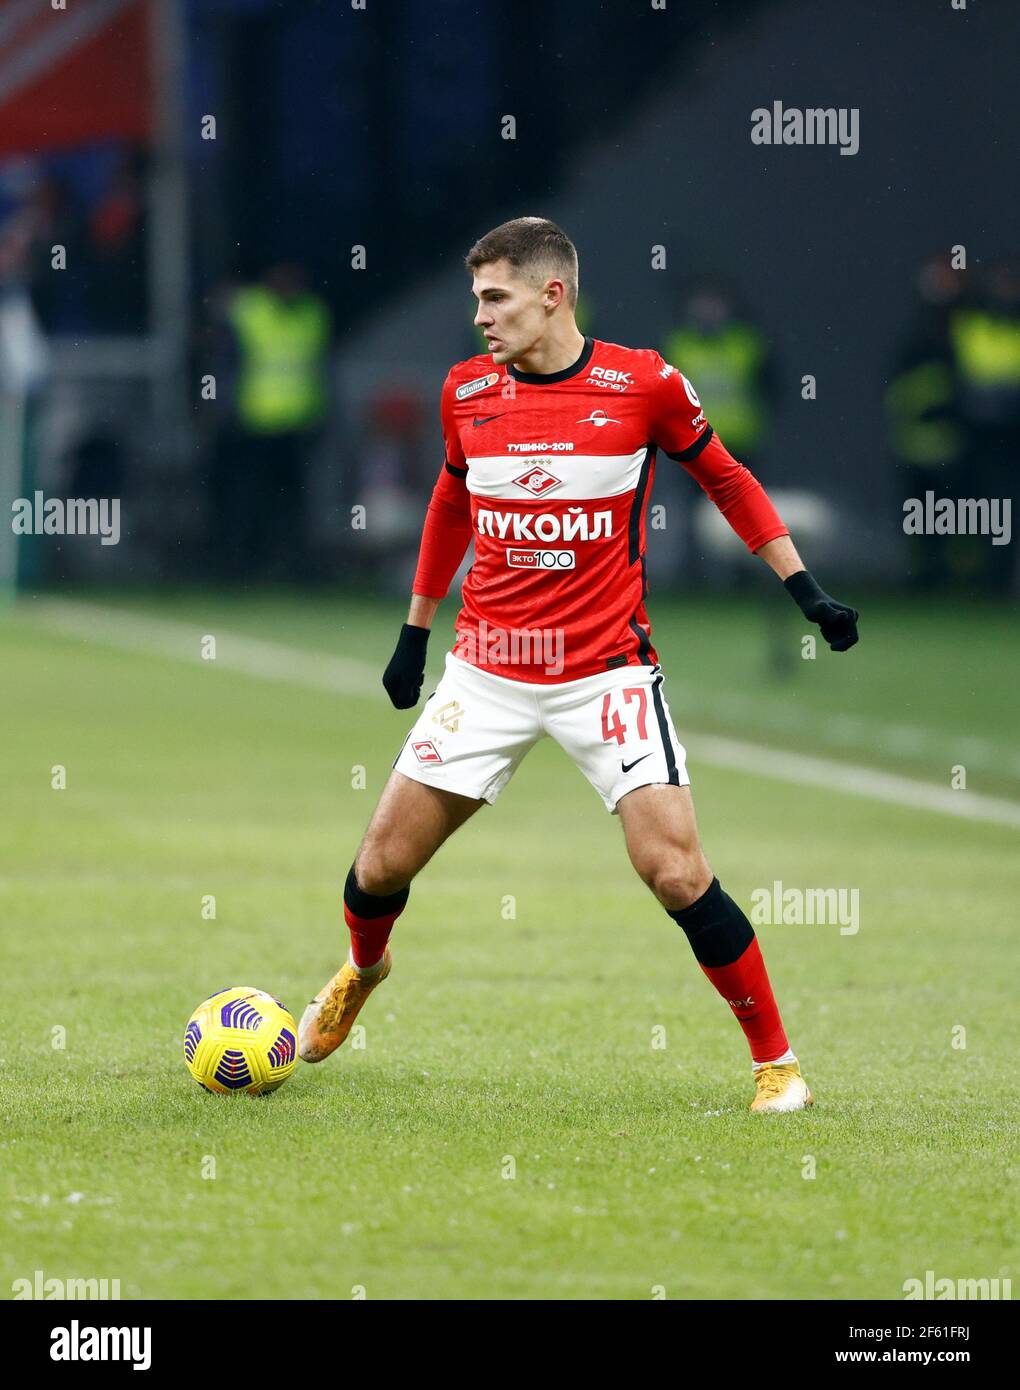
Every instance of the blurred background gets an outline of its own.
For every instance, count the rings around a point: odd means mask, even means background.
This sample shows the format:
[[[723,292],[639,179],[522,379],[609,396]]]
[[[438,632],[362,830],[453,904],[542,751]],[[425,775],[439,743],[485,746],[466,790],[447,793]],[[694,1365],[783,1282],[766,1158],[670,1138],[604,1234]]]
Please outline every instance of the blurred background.
[[[904,535],[906,498],[1014,498],[1020,424],[1017,4],[946,0],[274,0],[0,0],[0,591],[18,600],[0,604],[0,1063],[0,1284],[40,1272],[121,1278],[125,1297],[473,1297],[559,1297],[898,1298],[916,1275],[1020,1279],[1016,1232],[1015,967],[1020,891],[1020,679],[1015,548],[983,535]],[[481,349],[464,255],[479,235],[522,213],[554,218],[579,246],[582,329],[600,339],[656,349],[689,374],[720,437],[766,484],[821,584],[861,610],[861,642],[847,655],[805,651],[802,614],[681,469],[660,455],[648,526],[649,613],[712,867],[737,902],[770,885],[860,890],[862,928],[764,925],[768,965],[819,1102],[807,1128],[750,1142],[745,1047],[652,896],[628,869],[619,826],[551,737],[540,741],[495,809],[453,837],[414,886],[391,994],[329,1076],[306,1067],[259,1113],[214,1103],[186,1076],[178,1041],[195,1003],[229,981],[252,980],[294,1006],[328,977],[347,942],[338,899],[354,850],[416,712],[393,710],[379,681],[406,610],[426,501],[443,459],[437,395],[449,366]],[[773,104],[859,110],[859,149],[752,144],[752,111]],[[120,538],[14,533],[11,503],[36,497],[120,500]],[[459,604],[455,582],[431,640],[423,695],[435,687]],[[783,1192],[782,1233],[759,1217],[762,1191]],[[502,1182],[504,1154],[521,1156],[520,1181]],[[809,1133],[819,1181],[799,1169]],[[220,1181],[204,1182],[208,1155],[223,1155]],[[665,1021],[669,1050],[648,1041]]]
[[[1020,451],[1020,284],[1013,134],[1020,126],[1009,7],[958,10],[924,0],[818,7],[809,0],[650,4],[454,0],[355,5],[329,0],[81,0],[60,11],[37,0],[7,0],[0,8],[0,371],[3,503],[31,495],[121,498],[121,542],[2,533],[0,576],[10,586],[331,583],[402,595],[411,583],[424,506],[441,461],[437,390],[450,364],[481,349],[463,256],[477,236],[511,216],[536,213],[559,221],[580,249],[582,330],[606,340],[656,348],[690,375],[721,438],[760,476],[825,581],[1018,597],[1015,548],[980,537],[904,536],[905,497],[1013,497]],[[649,534],[649,569],[657,590],[743,585],[754,568],[718,527],[691,480],[661,458],[652,501],[666,508]],[[752,144],[751,110],[775,102],[860,108],[860,152]]]

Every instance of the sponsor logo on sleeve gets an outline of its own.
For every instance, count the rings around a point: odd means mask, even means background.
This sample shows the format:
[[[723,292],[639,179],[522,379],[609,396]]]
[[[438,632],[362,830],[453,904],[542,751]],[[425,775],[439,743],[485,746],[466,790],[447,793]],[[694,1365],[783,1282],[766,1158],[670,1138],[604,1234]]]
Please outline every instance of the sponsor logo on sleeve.
[[[461,385],[456,390],[455,395],[457,400],[463,400],[485,389],[498,383],[500,375],[496,372],[490,372],[483,376]]]

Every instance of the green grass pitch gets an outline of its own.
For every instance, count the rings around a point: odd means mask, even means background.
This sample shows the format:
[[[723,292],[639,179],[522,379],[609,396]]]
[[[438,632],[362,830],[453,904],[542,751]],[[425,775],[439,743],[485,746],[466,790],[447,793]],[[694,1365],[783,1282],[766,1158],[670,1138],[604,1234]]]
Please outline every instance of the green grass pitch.
[[[362,1014],[366,1046],[305,1067],[269,1099],[208,1096],[188,1078],[179,1047],[184,1024],[199,999],[232,982],[269,989],[298,1013],[344,950],[338,895],[359,838],[412,717],[369,692],[345,695],[230,669],[230,633],[383,667],[402,615],[400,605],[337,596],[244,598],[194,593],[135,600],[129,611],[191,625],[191,661],[61,635],[26,602],[0,616],[4,749],[0,813],[3,1024],[0,1046],[0,1295],[31,1276],[119,1278],[123,1298],[388,1298],[401,1299],[900,1298],[907,1278],[1020,1278],[1016,1247],[1016,946],[1020,829],[913,809],[699,763],[698,732],[721,733],[948,784],[950,765],[967,765],[969,788],[1020,802],[1017,649],[1009,610],[865,604],[860,648],[769,675],[763,609],[748,601],[655,603],[651,610],[673,718],[687,749],[703,842],[723,885],[747,909],[755,886],[858,887],[862,925],[855,936],[831,926],[762,926],[758,931],[792,1042],[817,1099],[813,1112],[754,1118],[747,1046],[677,930],[629,868],[619,826],[555,744],[539,745],[500,800],[459,831],[418,879],[394,937],[394,971]],[[449,612],[431,650],[426,694],[440,670]],[[223,663],[199,660],[199,636],[219,633]],[[67,767],[66,790],[51,789],[53,765]],[[200,914],[206,894],[216,895],[216,920]],[[356,764],[366,767],[366,789],[351,787]],[[796,614],[783,631],[797,651]]]

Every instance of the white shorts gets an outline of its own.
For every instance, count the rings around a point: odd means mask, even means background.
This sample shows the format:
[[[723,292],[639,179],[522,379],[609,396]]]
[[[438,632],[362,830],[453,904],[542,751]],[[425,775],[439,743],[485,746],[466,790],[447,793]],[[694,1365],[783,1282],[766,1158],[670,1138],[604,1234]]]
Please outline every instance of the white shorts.
[[[627,792],[648,784],[690,785],[685,765],[686,751],[677,738],[662,690],[664,678],[659,666],[627,666],[575,680],[552,684],[528,683],[496,676],[447,652],[445,673],[423,708],[392,766],[416,781],[493,804],[529,750],[543,737],[549,734],[566,751],[614,815],[618,800]]]

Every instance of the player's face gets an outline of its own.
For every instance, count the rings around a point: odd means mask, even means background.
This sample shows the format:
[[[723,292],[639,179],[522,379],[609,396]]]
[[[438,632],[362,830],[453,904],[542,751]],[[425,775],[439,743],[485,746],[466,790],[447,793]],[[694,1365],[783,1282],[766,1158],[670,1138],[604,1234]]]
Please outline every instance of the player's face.
[[[479,302],[474,322],[485,334],[487,351],[491,352],[494,366],[512,362],[531,351],[544,334],[548,321],[543,288],[536,288],[518,276],[508,261],[502,259],[478,269],[474,276],[472,290]]]

